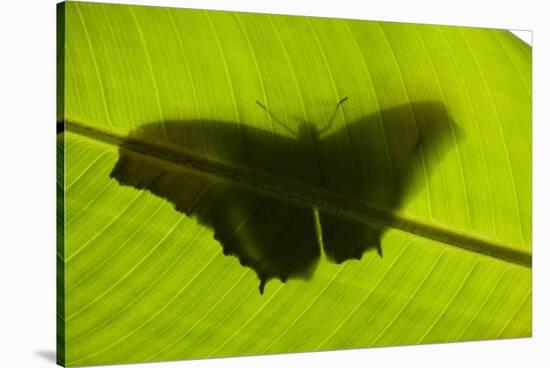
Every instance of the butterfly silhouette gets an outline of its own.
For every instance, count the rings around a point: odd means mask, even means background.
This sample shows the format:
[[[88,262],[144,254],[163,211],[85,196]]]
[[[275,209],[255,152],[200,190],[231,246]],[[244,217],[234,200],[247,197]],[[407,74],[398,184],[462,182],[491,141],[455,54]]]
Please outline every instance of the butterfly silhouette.
[[[418,189],[418,175],[425,175],[435,167],[453,142],[450,133],[458,129],[440,102],[418,102],[385,109],[358,119],[329,134],[338,111],[348,97],[338,102],[325,129],[321,130],[311,123],[300,121],[296,132],[268,111],[262,103],[256,102],[275,121],[291,133],[291,137],[233,122],[206,120],[188,120],[155,122],[142,125],[128,135],[128,141],[153,141],[243,167],[258,170],[336,193],[390,210],[398,209],[406,198]],[[123,143],[119,149],[119,158],[110,175],[120,184],[148,191],[171,202],[177,211],[193,217],[213,230],[214,238],[222,245],[224,254],[236,256],[242,265],[254,269],[260,281],[259,289],[262,294],[267,281],[276,277],[284,282],[290,278],[308,279],[312,275],[323,251],[328,260],[338,263],[360,258],[370,248],[382,255],[381,238],[386,229],[380,225],[357,221],[321,211],[316,214],[315,209],[268,196],[222,178],[149,156]]]

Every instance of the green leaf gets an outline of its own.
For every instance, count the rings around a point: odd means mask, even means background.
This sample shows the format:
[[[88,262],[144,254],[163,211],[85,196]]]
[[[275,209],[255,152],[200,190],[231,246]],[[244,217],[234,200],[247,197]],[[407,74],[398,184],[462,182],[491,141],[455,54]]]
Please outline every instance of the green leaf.
[[[58,97],[62,132],[58,136],[58,360],[65,365],[89,365],[504,338],[531,336],[531,48],[506,31],[500,30],[69,2],[60,5],[59,80],[63,93]]]

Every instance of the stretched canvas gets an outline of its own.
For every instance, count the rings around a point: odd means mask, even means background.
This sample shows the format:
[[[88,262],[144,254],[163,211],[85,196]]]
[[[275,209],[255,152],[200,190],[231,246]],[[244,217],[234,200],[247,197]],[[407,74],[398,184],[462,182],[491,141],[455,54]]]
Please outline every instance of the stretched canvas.
[[[57,292],[58,364],[77,366],[346,349],[523,337],[531,337],[531,215],[531,47],[506,30],[80,2],[58,4],[58,111],[57,122],[58,192]]]

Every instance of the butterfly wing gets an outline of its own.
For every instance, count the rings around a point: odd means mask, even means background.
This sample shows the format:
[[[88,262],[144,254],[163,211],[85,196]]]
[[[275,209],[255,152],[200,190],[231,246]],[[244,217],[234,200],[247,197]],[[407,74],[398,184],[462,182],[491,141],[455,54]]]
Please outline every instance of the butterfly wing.
[[[447,137],[454,124],[443,105],[436,102],[424,102],[403,105],[367,115],[348,124],[322,139],[323,165],[330,169],[330,175],[325,175],[325,188],[389,211],[397,211],[408,197],[414,194],[418,189],[418,176],[430,172],[442,157],[446,148],[451,143]],[[381,254],[380,240],[386,229],[380,225],[356,222],[327,214],[322,214],[323,243],[326,254],[334,261],[341,262],[350,259],[359,259],[367,249],[374,248]]]
[[[261,293],[265,284],[270,278],[278,278],[285,282],[288,278],[308,278],[321,255],[315,231],[312,209],[298,207],[263,195],[215,176],[202,173],[136,151],[125,145],[120,147],[119,158],[111,174],[120,184],[148,191],[171,202],[178,211],[193,217],[213,230],[214,236],[221,244],[224,254],[236,256],[242,265],[252,268],[259,276]],[[129,138],[133,141],[143,139],[156,142],[164,141],[166,146],[172,146],[234,164],[243,165],[281,175],[295,175],[294,169],[281,160],[281,155],[276,154],[278,145],[273,144],[273,134],[263,130],[240,127],[236,124],[204,121],[183,121],[145,124],[132,133]],[[278,137],[286,147],[286,155],[292,155],[294,163],[308,156],[303,152],[296,152],[296,143],[283,137]],[[223,137],[221,141],[205,143],[205,140]],[[304,170],[295,170],[303,175]]]

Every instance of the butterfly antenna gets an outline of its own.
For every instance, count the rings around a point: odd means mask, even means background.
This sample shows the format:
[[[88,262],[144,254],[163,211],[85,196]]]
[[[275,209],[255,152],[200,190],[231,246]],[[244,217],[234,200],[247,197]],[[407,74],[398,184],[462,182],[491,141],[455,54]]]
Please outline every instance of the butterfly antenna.
[[[257,101],[256,102],[271,118],[283,127],[289,131],[292,135],[296,136],[297,134],[294,132],[285,124],[273,115],[261,102]]]
[[[327,127],[321,130],[320,133],[322,133],[330,129],[331,126],[335,118],[339,108],[344,102],[348,100],[348,97],[344,97],[338,101],[328,123]]]

